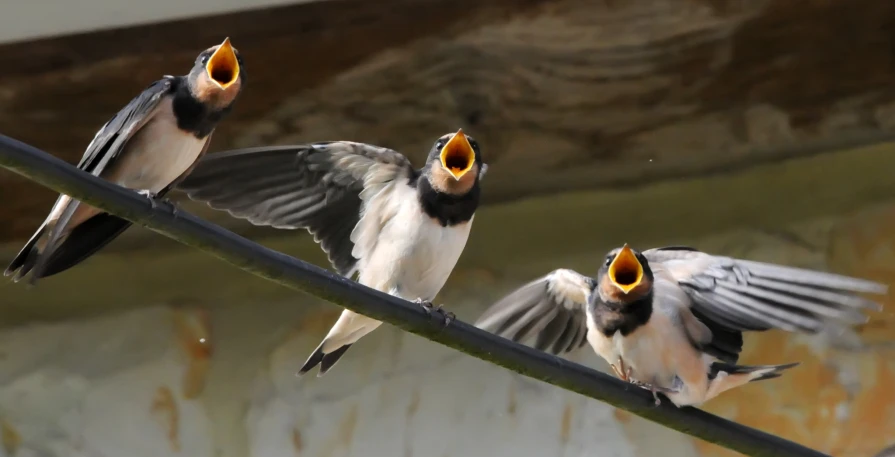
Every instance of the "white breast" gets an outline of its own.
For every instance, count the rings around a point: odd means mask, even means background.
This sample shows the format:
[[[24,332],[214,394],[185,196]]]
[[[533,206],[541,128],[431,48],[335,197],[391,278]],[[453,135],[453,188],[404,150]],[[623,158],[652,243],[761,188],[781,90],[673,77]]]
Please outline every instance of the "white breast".
[[[129,140],[119,158],[103,175],[110,176],[113,181],[127,188],[157,192],[166,187],[185,172],[199,157],[207,139],[200,139],[178,128],[168,99],[163,101],[155,116],[150,120]]]
[[[620,358],[624,360],[626,366],[632,370],[632,376],[642,381],[669,388],[673,386],[681,370],[698,370],[704,378],[706,370],[700,354],[692,346],[679,326],[673,323],[676,319],[671,308],[656,306],[648,323],[640,327],[630,334],[623,337],[619,331],[608,338],[597,330],[592,319],[588,317],[588,340],[595,351],[609,363],[617,365]]]
[[[361,244],[356,245],[354,253],[359,257],[359,281],[366,285],[408,300],[420,299],[431,301],[441,289],[458,261],[467,241],[472,221],[459,225],[444,227],[422,212],[415,189],[402,182],[395,182],[385,188],[374,200],[376,204],[367,205],[363,218],[355,232],[365,231],[352,236]],[[371,231],[379,231],[375,236]]]

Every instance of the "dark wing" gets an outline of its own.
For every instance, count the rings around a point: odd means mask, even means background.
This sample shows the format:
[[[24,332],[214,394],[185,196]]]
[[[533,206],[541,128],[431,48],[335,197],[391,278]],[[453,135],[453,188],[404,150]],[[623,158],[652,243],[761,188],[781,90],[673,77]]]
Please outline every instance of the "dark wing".
[[[569,269],[558,269],[517,289],[487,309],[474,325],[480,328],[517,342],[521,342],[533,336],[537,336],[534,346],[541,351],[547,351],[557,355],[575,350],[587,343],[587,327],[586,308],[589,295],[594,287],[594,280]]]
[[[112,241],[130,225],[130,221],[105,213],[99,214],[74,229],[61,244],[57,245],[62,233],[79,204],[75,199],[69,203],[47,236],[46,246],[50,246],[51,252],[41,253],[35,249],[39,236],[46,226],[42,226],[37,233],[20,252],[7,269],[7,273],[23,268],[15,277],[19,279],[33,269],[32,284],[39,278],[53,275],[75,266]],[[111,118],[95,135],[78,164],[78,168],[97,176],[116,159],[126,143],[153,115],[164,95],[169,94],[178,79],[166,77],[151,85]]]
[[[224,210],[235,217],[247,220],[253,224],[284,229],[307,229],[327,254],[330,261],[339,273],[346,276],[352,276],[357,260],[352,254],[353,246],[350,236],[360,217],[362,199],[360,193],[374,182],[379,184],[401,178],[410,178],[414,171],[408,159],[394,150],[366,144],[342,141],[304,145],[249,148],[206,155],[177,188],[185,192],[191,199],[204,202],[214,209]]]
[[[79,168],[98,176],[118,155],[132,135],[150,119],[165,94],[171,93],[177,78],[167,76],[152,84],[117,113],[98,131],[91,142],[87,147],[78,165]]]
[[[796,332],[816,333],[824,329],[827,323],[842,324],[857,324],[867,322],[867,316],[861,311],[869,309],[878,310],[882,307],[877,303],[859,296],[859,293],[886,294],[887,286],[878,283],[835,274],[712,255],[695,250],[678,248],[659,248],[643,252],[657,277],[665,275],[675,281],[687,294],[691,311],[718,337],[730,338],[741,337],[738,333],[744,331],[760,331],[776,328]]]

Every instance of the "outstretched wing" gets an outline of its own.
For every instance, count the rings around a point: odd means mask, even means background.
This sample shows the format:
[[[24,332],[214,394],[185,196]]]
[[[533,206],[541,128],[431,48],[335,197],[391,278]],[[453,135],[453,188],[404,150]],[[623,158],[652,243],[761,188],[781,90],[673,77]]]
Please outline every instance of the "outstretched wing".
[[[829,323],[851,325],[867,322],[867,317],[863,311],[881,309],[880,304],[857,295],[861,293],[886,294],[887,286],[873,282],[835,274],[707,254],[690,248],[673,247],[643,251],[657,279],[664,278],[674,281],[686,294],[690,311],[712,331],[714,348],[737,357],[742,347],[742,331],[762,331],[775,328],[796,332],[817,333]]]
[[[247,220],[253,224],[284,229],[307,229],[327,254],[330,261],[340,274],[351,276],[359,259],[351,255],[354,245],[349,236],[361,217],[362,204],[361,193],[372,181],[379,182],[412,177],[413,169],[408,159],[394,150],[361,143],[339,141],[304,145],[249,148],[206,155],[177,188],[185,192],[193,200],[205,202],[212,208],[226,211],[235,217]]]
[[[517,289],[487,309],[474,325],[478,327],[517,342],[521,342],[533,336],[537,337],[534,345],[537,349],[559,355],[581,348],[587,341],[587,325],[586,308],[589,295],[594,287],[594,280],[569,269],[558,269]]]

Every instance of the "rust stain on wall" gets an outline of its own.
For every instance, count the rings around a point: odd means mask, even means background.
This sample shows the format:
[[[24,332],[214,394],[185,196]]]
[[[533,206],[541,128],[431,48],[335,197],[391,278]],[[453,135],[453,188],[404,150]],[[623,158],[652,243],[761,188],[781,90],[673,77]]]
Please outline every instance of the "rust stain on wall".
[[[324,456],[341,455],[343,454],[336,454],[336,450],[343,449],[347,451],[350,447],[356,427],[358,419],[358,406],[353,403],[342,418],[334,434],[327,436],[325,444],[322,449],[317,455]]]
[[[185,398],[192,399],[198,397],[204,388],[214,348],[212,338],[211,316],[209,311],[199,308],[174,308],[173,313],[173,320],[178,340],[182,349],[187,357],[187,368],[184,374],[182,390]]]
[[[884,353],[877,353],[862,361],[861,368],[862,380],[867,382],[867,387],[852,401],[850,417],[845,426],[839,429],[835,442],[831,443],[830,451],[834,455],[842,455],[849,451],[866,455],[888,444],[891,437],[895,436],[895,392],[892,388],[895,384],[895,372],[892,361],[895,354],[888,351]]]
[[[868,455],[885,446],[895,433],[895,392],[891,388],[895,380],[892,363],[892,354],[873,354],[861,358],[859,366],[863,388],[853,399],[840,384],[828,378],[831,370],[815,359],[805,362],[805,372],[798,376],[779,378],[776,386],[753,386],[725,397],[720,397],[705,409],[716,413],[734,411],[731,417],[735,421],[779,435],[835,456]],[[697,440],[696,446],[704,456],[733,456],[737,454]],[[818,381],[812,382],[811,376],[818,376]]]
[[[798,360],[801,365],[789,371],[781,378],[751,384],[736,391],[725,393],[705,406],[708,411],[724,414],[741,423],[779,435],[835,456],[860,456],[871,455],[887,445],[895,434],[895,372],[895,351],[890,346],[895,330],[895,304],[890,296],[882,300],[885,312],[871,314],[869,323],[859,328],[859,334],[867,346],[864,350],[853,351],[830,348],[813,350],[783,332],[748,335],[742,359],[745,364],[783,363]],[[848,215],[833,226],[827,248],[827,263],[832,271],[875,280],[891,285],[895,282],[895,207],[887,206]],[[696,440],[697,447],[704,456],[731,456],[738,455]],[[857,387],[842,385],[840,374],[857,381]]]
[[[560,433],[560,438],[563,443],[567,443],[570,437],[573,415],[573,405],[567,402],[563,411],[561,422]]]
[[[411,399],[407,409],[407,415],[408,419],[412,419],[414,417],[418,410],[420,402],[420,393],[418,389],[414,389],[411,395]]]
[[[292,445],[296,452],[296,455],[300,455],[303,448],[303,441],[301,432],[298,428],[293,428],[292,433]]]
[[[353,440],[353,435],[356,429],[358,418],[358,406],[353,404],[348,412],[341,422],[338,431],[338,439],[344,443],[349,443]]]
[[[623,425],[626,425],[631,422],[632,418],[634,417],[633,414],[621,409],[615,408],[613,411],[613,415],[618,422]]]
[[[828,262],[835,271],[879,281],[890,286],[890,294],[882,299],[883,311],[878,313],[873,313],[871,321],[861,328],[862,339],[869,344],[891,342],[895,325],[895,293],[891,290],[895,282],[895,208],[893,204],[862,211],[837,223],[832,230],[830,245],[828,251]]]
[[[20,434],[14,426],[4,419],[5,420],[0,420],[0,443],[1,441],[6,454],[12,456],[16,454],[23,440]]]
[[[180,419],[178,407],[172,391],[168,386],[162,386],[157,389],[151,405],[151,413],[165,431],[170,444],[173,451],[180,452],[179,431],[179,421]]]

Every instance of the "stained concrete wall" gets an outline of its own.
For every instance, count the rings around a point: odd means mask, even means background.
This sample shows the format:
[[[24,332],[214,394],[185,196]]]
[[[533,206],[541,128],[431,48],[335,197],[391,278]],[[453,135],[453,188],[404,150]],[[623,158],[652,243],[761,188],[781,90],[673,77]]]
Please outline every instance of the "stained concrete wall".
[[[181,250],[155,255],[157,272],[183,264],[197,276],[213,276],[219,287],[189,299],[161,300],[151,306],[123,307],[124,311],[14,326],[0,333],[0,457],[218,456],[222,457],[343,456],[628,456],[712,456],[731,455],[613,408],[523,377],[386,326],[355,346],[327,377],[295,378],[294,373],[337,315],[338,310],[305,297],[266,295],[264,283],[240,282],[213,267],[195,269],[194,251]],[[748,338],[743,361],[749,363],[803,362],[785,377],[727,393],[706,408],[715,413],[816,447],[838,457],[868,457],[895,440],[895,362],[891,341],[894,315],[891,306],[854,334],[833,339],[772,333]],[[818,218],[770,230],[741,228],[684,241],[713,252],[861,275],[893,284],[895,275],[895,200],[842,215]],[[561,265],[589,271],[592,253],[578,252],[508,270],[509,274],[489,274],[483,270],[460,268],[442,299],[463,319],[472,320],[493,299],[538,271]],[[571,358],[605,370],[605,365],[585,349]],[[97,270],[117,256],[110,254],[92,262]],[[143,262],[142,253],[126,261]]]
[[[294,373],[337,316],[339,309],[256,278],[215,259],[137,228],[85,264],[30,288],[8,282],[0,283],[0,457],[165,457],[396,456],[435,457],[485,455],[524,457],[601,455],[620,456],[727,456],[732,454],[590,400],[517,375],[386,326],[358,343],[326,378],[294,378]],[[604,251],[625,241],[639,247],[685,243],[710,252],[856,275],[895,285],[895,189],[875,158],[891,154],[891,145],[754,168],[734,174],[655,184],[635,189],[561,195],[482,207],[462,260],[438,298],[464,320],[473,321],[488,304],[518,284],[560,266],[591,272]],[[747,337],[742,362],[749,364],[802,362],[784,377],[728,392],[705,406],[709,411],[812,446],[837,457],[865,457],[895,443],[895,345],[895,310],[891,296],[868,324],[835,338],[794,336],[775,331]],[[265,237],[252,235],[265,245],[322,265],[326,259],[306,235]],[[585,349],[570,358],[605,370],[605,365]],[[0,258],[8,258],[19,246],[0,248]]]
[[[587,448],[598,445],[610,455],[619,457],[656,455],[661,448],[668,457],[692,456],[695,447],[685,437],[642,422],[632,427],[619,420],[612,408],[550,387],[387,327],[364,341],[328,377],[299,379],[293,375],[333,314],[330,310],[309,316],[298,303],[268,303],[217,309],[204,325],[202,313],[156,307],[85,321],[21,329],[3,334],[0,341],[6,355],[0,374],[3,449],[0,456],[113,456],[152,457],[186,455],[197,457],[372,456],[560,456],[591,455]],[[625,433],[642,433],[658,430],[658,440],[637,444]],[[196,341],[202,335],[213,349],[212,353]]]

